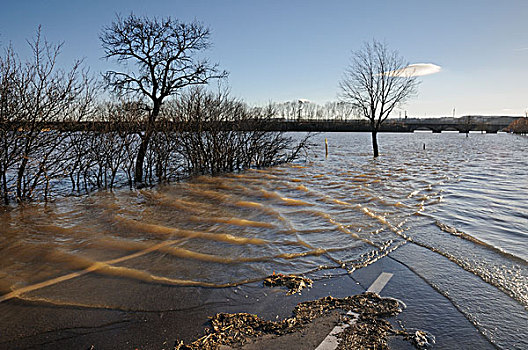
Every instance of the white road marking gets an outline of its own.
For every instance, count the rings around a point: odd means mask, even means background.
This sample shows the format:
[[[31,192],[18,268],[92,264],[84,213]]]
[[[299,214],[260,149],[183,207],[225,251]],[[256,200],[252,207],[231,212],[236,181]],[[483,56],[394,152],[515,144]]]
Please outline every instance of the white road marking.
[[[339,341],[337,335],[343,332],[347,328],[356,323],[359,314],[355,313],[349,310],[346,314],[350,316],[350,320],[342,324],[335,326],[332,330],[327,336],[319,345],[315,350],[334,350],[338,347]],[[369,292],[373,292],[379,294],[392,277],[394,275],[391,273],[382,272],[378,277],[367,290]]]
[[[382,272],[378,277],[367,290],[367,292],[371,292],[379,294],[383,289],[390,279],[391,279],[393,275],[394,274],[390,273]]]
[[[337,337],[337,335],[343,332],[347,328],[356,323],[359,314],[350,311],[346,313],[351,317],[346,323],[339,325],[335,326],[332,330],[327,336],[320,344],[315,350],[335,350],[339,344],[339,340]]]

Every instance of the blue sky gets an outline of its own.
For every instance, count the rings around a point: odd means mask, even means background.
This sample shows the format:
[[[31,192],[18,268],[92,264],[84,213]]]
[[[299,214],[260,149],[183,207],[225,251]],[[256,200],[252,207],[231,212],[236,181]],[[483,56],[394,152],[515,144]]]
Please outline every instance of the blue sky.
[[[101,59],[103,55],[98,36],[103,26],[111,23],[116,13],[155,16],[171,16],[184,21],[199,20],[211,28],[213,46],[207,53],[208,57],[230,73],[229,82],[233,94],[251,104],[264,104],[270,101],[280,102],[302,98],[321,103],[338,99],[338,83],[349,60],[351,51],[361,48],[363,42],[375,39],[386,42],[390,48],[395,49],[410,63],[432,63],[443,67],[439,73],[422,77],[418,95],[404,107],[410,116],[436,116],[451,115],[454,107],[457,116],[471,114],[523,115],[528,107],[528,0],[441,0],[362,1],[348,0],[305,1],[179,0],[149,1],[123,0],[89,0],[26,0],[22,1],[5,1],[0,12],[0,47],[12,44],[22,56],[27,53],[26,39],[31,38],[40,23],[49,42],[65,42],[60,63],[66,65],[76,58],[83,58],[93,73],[103,72],[113,65]]]

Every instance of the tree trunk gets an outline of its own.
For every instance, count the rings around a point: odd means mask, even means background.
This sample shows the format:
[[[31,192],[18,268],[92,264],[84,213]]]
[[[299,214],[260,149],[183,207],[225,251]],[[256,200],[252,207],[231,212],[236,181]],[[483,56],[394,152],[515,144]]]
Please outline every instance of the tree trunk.
[[[150,139],[153,131],[155,127],[155,123],[156,119],[159,114],[162,101],[160,100],[154,100],[154,105],[146,126],[145,135],[141,138],[141,142],[136,159],[135,174],[135,181],[136,185],[143,183],[143,170],[145,155],[146,155]]]
[[[28,159],[27,155],[24,155],[24,156],[19,167],[17,174],[16,188],[16,192],[17,202],[21,202],[25,196],[25,190],[23,194],[22,184],[23,186],[22,181],[27,163],[28,163]]]
[[[372,141],[373,151],[374,157],[378,157],[379,155],[378,149],[377,136],[377,130],[373,130],[372,133]]]
[[[151,133],[148,126],[146,132],[141,139],[141,143],[137,154],[135,168],[135,180],[134,180],[136,184],[141,184],[143,181],[143,172],[144,160],[150,139]]]
[[[7,205],[9,204],[9,201],[7,184],[6,169],[3,168],[1,172],[2,174],[2,180],[3,196],[4,204]]]

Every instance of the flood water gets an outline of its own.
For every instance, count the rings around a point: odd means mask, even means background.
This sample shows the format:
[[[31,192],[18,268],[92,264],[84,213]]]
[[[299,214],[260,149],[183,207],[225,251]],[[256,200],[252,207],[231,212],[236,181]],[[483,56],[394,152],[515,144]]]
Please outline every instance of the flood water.
[[[73,293],[52,294],[48,288],[90,273],[123,278],[142,284],[147,283],[183,286],[226,287],[260,280],[274,272],[301,274],[320,269],[341,267],[349,271],[361,268],[390,253],[402,260],[421,258],[398,253],[399,247],[417,245],[446,261],[445,270],[441,263],[423,262],[423,269],[415,272],[446,297],[489,339],[500,348],[522,347],[528,337],[528,138],[505,134],[417,134],[379,134],[381,157],[372,159],[369,133],[329,133],[316,135],[313,140],[316,146],[309,151],[305,160],[272,168],[216,177],[199,177],[190,181],[135,191],[98,192],[89,196],[62,198],[49,205],[29,205],[0,212],[0,302],[16,298],[55,304],[135,309],[133,302],[122,301],[117,305],[103,293],[92,299]],[[324,156],[324,138],[329,144],[329,157]],[[469,272],[476,282],[463,276]]]

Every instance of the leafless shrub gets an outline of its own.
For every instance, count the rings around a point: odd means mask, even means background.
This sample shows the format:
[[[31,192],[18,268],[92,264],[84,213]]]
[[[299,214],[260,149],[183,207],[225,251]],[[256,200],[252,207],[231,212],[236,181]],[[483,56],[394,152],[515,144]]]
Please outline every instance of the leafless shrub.
[[[264,167],[295,159],[306,144],[302,141],[298,143],[283,133],[266,130],[266,124],[276,115],[272,105],[265,108],[250,108],[244,103],[233,98],[225,91],[211,93],[196,85],[224,76],[225,72],[218,72],[215,65],[197,61],[190,68],[191,80],[181,76],[182,70],[158,56],[159,64],[171,70],[171,80],[165,88],[163,95],[145,104],[140,95],[134,100],[120,100],[96,104],[96,92],[98,86],[83,68],[79,60],[68,70],[59,69],[56,62],[63,44],[53,45],[41,38],[40,27],[34,40],[30,42],[33,57],[25,62],[21,60],[10,46],[0,58],[0,200],[7,205],[12,200],[23,202],[41,199],[46,200],[55,192],[84,193],[98,189],[112,189],[119,184],[138,185],[172,181],[196,174],[208,174],[212,175],[255,167]],[[191,46],[181,49],[188,54],[208,47],[208,29],[196,23],[188,32],[179,22],[168,19],[172,33],[167,42],[174,46],[176,40],[194,37],[200,42],[197,47]],[[109,73],[116,89],[120,88],[118,78],[125,76],[120,73]],[[130,16],[126,25],[135,26],[146,20]],[[162,23],[154,19],[148,24],[163,32]],[[108,51],[108,56],[128,60],[113,51]],[[120,29],[117,24],[104,35],[118,35],[111,31]],[[187,85],[195,85],[179,95],[174,95]],[[137,38],[138,42],[148,44],[148,38]],[[106,50],[110,50],[113,44],[109,42]],[[160,78],[154,75],[153,84]],[[160,55],[166,48],[160,47]],[[135,84],[126,86],[133,89]]]
[[[63,142],[67,134],[54,129],[60,123],[74,123],[80,121],[89,114],[93,98],[92,82],[82,67],[80,61],[74,62],[73,66],[68,72],[56,67],[56,63],[62,44],[53,45],[41,38],[40,27],[35,38],[29,45],[32,51],[32,58],[23,64],[11,50],[4,55],[0,81],[4,82],[2,92],[3,107],[2,118],[3,129],[9,136],[4,141],[3,157],[11,160],[2,162],[3,192],[4,202],[8,201],[9,195],[13,193],[17,201],[27,201],[42,197],[47,199],[52,181],[62,173],[62,161],[65,157],[66,149]]]
[[[20,126],[21,120],[21,114],[19,110],[21,106],[20,97],[16,90],[17,78],[22,68],[20,63],[15,54],[12,47],[9,47],[0,59],[0,157],[0,179],[1,183],[0,190],[0,194],[3,202],[8,205],[9,201],[12,179],[12,173],[10,173],[17,161],[19,150],[19,136],[16,131]]]
[[[117,102],[106,102],[99,105],[93,120],[87,123],[83,123],[84,127],[79,131],[72,132],[69,137],[70,163],[68,167],[69,171],[69,177],[72,187],[72,191],[81,192],[88,192],[95,189],[114,189],[119,174],[126,178],[130,187],[133,182],[133,169],[135,154],[139,140],[138,133],[141,117],[144,111],[140,103],[127,101],[119,101]]]
[[[172,134],[177,139],[178,150],[184,161],[184,168],[188,174],[208,174],[213,175],[226,172],[238,171],[252,167],[265,167],[295,159],[304,145],[303,141],[291,149],[293,142],[292,137],[287,137],[284,133],[267,131],[266,124],[273,116],[274,110],[270,108],[251,109],[244,103],[230,97],[226,90],[215,93],[208,92],[202,88],[192,88],[173,101],[173,108],[177,115],[176,119],[180,126],[180,132]]]

